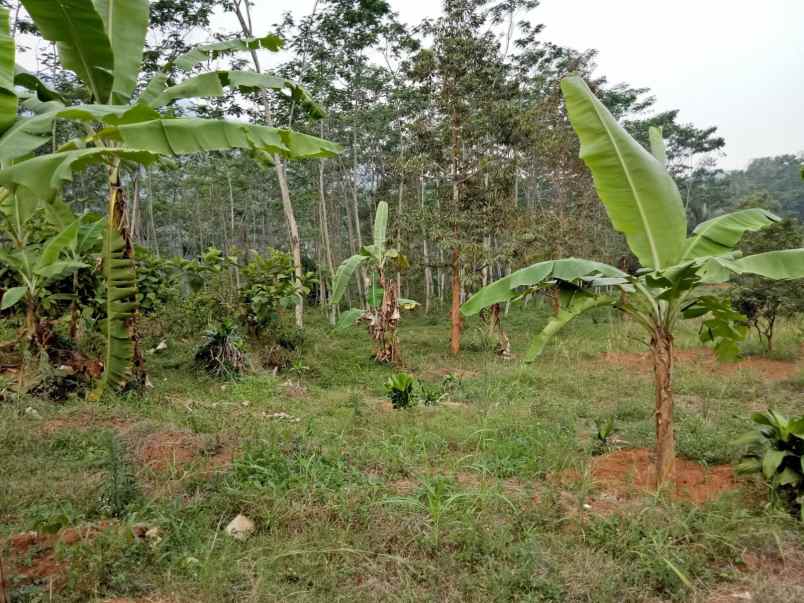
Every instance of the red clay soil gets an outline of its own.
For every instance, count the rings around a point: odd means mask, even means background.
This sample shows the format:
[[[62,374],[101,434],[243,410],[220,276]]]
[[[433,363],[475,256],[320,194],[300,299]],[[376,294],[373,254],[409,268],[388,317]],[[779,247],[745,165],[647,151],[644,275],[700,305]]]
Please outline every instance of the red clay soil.
[[[628,497],[636,492],[651,493],[656,491],[655,460],[654,452],[646,449],[631,449],[618,451],[593,459],[591,466],[592,476],[597,486],[605,492],[621,497]],[[737,486],[733,469],[729,465],[707,467],[691,461],[678,458],[676,462],[676,478],[672,493],[674,498],[700,504],[717,499],[722,493],[735,490]]]
[[[64,545],[68,546],[92,539],[102,531],[113,525],[109,522],[102,522],[97,525],[63,529],[56,534],[46,534],[39,532],[27,532],[13,536],[5,541],[0,541],[0,556],[2,556],[6,592],[16,587],[38,583],[52,583],[55,589],[62,585],[66,572],[66,566],[56,558],[56,545]]]
[[[694,365],[700,369],[719,374],[728,375],[747,370],[757,373],[767,380],[772,381],[777,381],[789,379],[795,376],[801,368],[797,363],[774,360],[758,357],[749,357],[735,363],[726,363],[718,361],[712,350],[705,348],[686,350],[676,350],[674,354],[674,360],[677,365],[685,366]],[[650,353],[607,352],[601,356],[604,363],[627,367],[646,373],[653,371]]]
[[[137,457],[141,464],[153,470],[162,471],[173,468],[180,468],[188,465],[199,459],[204,459],[207,469],[211,471],[230,465],[234,456],[232,450],[216,444],[212,444],[201,435],[188,432],[176,431],[161,431],[146,436],[139,446],[137,452]]]

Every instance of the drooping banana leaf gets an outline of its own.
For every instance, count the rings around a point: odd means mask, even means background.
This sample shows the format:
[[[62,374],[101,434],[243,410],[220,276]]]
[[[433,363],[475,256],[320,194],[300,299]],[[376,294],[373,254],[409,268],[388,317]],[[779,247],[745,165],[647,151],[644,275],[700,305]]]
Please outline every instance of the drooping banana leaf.
[[[121,141],[126,147],[140,149],[165,155],[181,155],[233,149],[259,150],[299,159],[335,156],[342,148],[335,143],[289,130],[230,121],[187,118],[183,119],[164,119],[106,128],[99,133],[99,137]]]
[[[6,131],[16,120],[18,100],[14,87],[15,65],[15,47],[14,40],[10,34],[9,13],[8,9],[0,7],[0,133]]]
[[[681,257],[687,232],[686,217],[680,194],[675,183],[662,164],[627,133],[579,76],[564,78],[561,84],[570,120],[581,142],[581,157],[591,170],[597,191],[616,230],[624,234],[630,247],[644,267],[660,269],[676,264]]]
[[[93,0],[96,10],[100,14],[108,39],[111,43],[114,59],[113,82],[111,95],[108,99],[109,104],[127,104],[136,86],[142,63],[143,52],[149,23],[149,0]],[[102,101],[107,102],[105,96]]]
[[[342,331],[354,325],[365,313],[362,309],[350,309],[341,314],[335,326],[335,331]]]
[[[236,39],[200,45],[177,58],[175,62],[176,67],[184,71],[190,71],[198,64],[208,60],[214,60],[219,57],[240,52],[261,49],[277,52],[282,48],[284,43],[281,37],[271,34],[261,37]]]
[[[103,362],[105,371],[95,393],[101,393],[107,386],[120,387],[125,386],[131,373],[131,365],[134,354],[134,346],[129,329],[128,321],[132,318],[137,306],[136,298],[137,294],[135,265],[133,259],[126,257],[126,243],[111,221],[107,219],[103,246],[102,261],[105,286],[105,303],[106,317],[102,324],[102,330],[105,341]]]
[[[11,288],[5,291],[0,304],[0,310],[6,310],[17,304],[25,295],[28,288],[20,286]]]
[[[0,185],[9,189],[15,189],[22,187],[40,199],[48,202],[60,193],[65,183],[72,181],[73,174],[91,165],[117,158],[129,160],[145,165],[151,164],[158,159],[158,155],[146,150],[122,148],[89,148],[44,155],[23,161],[0,171]]]
[[[64,99],[59,93],[52,89],[46,84],[35,74],[30,72],[18,64],[15,67],[14,84],[36,93],[38,100],[42,102],[57,101],[64,103]]]
[[[526,354],[525,362],[533,362],[542,354],[548,342],[570,322],[585,312],[594,308],[613,304],[617,300],[605,295],[593,295],[581,290],[569,292],[561,292],[561,308],[557,315],[552,317],[544,328],[533,340]]]
[[[325,112],[315,102],[305,89],[291,80],[266,73],[259,73],[252,71],[214,71],[191,77],[176,85],[167,87],[167,78],[156,76],[140,100],[155,108],[163,107],[177,100],[195,98],[214,98],[224,96],[227,87],[246,93],[270,90],[281,92],[304,107],[312,118],[320,118],[325,116]]]
[[[87,122],[98,122],[110,125],[116,125],[158,119],[160,114],[147,106],[137,105],[131,107],[110,105],[81,105],[70,107],[64,107],[55,102],[48,111],[29,117],[20,118],[0,139],[0,161],[12,161],[28,155],[42,146],[51,142],[52,125],[55,119],[66,119]]]
[[[758,231],[781,220],[779,217],[768,211],[760,208],[751,208],[730,213],[713,218],[698,225],[693,232],[692,237],[688,237],[683,259],[688,260],[701,257],[721,255],[732,252],[740,241],[745,233],[751,231]]]
[[[768,252],[736,259],[733,263],[741,273],[756,274],[774,280],[783,280],[804,279],[804,248]]]
[[[332,305],[338,304],[342,298],[353,275],[356,270],[362,263],[368,259],[367,256],[359,255],[349,257],[340,265],[336,271],[335,277],[333,283],[333,290],[331,300]]]
[[[109,99],[114,79],[114,54],[101,17],[98,13],[92,0],[21,0],[23,4],[44,38],[56,44],[63,66],[76,73],[89,88],[96,101],[105,102]]]
[[[561,260],[550,260],[538,263],[519,270],[485,287],[476,293],[461,306],[461,313],[465,316],[471,316],[494,304],[508,301],[515,298],[519,293],[519,289],[523,287],[530,287],[553,280],[558,280],[570,283],[586,279],[593,280],[597,277],[609,277],[624,278],[629,275],[618,269],[606,264],[594,261],[572,258]]]

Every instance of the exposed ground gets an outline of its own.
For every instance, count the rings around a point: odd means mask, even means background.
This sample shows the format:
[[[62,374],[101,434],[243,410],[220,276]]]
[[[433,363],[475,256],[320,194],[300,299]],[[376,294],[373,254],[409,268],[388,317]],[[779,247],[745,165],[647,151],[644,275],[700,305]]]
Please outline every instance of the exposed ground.
[[[731,466],[741,453],[735,439],[750,427],[749,413],[771,406],[789,414],[804,413],[804,376],[800,324],[785,324],[773,359],[753,355],[734,365],[721,365],[697,343],[692,329],[680,335],[675,376],[679,459],[677,487],[656,493],[651,465],[653,424],[650,364],[636,340],[638,333],[604,312],[570,327],[541,362],[531,366],[497,359],[483,345],[473,322],[467,323],[466,351],[456,359],[447,355],[448,324],[426,318],[407,318],[402,327],[403,352],[410,372],[434,386],[445,383],[446,398],[437,406],[396,412],[385,399],[382,385],[392,371],[370,362],[368,337],[360,330],[334,335],[317,319],[309,330],[302,360],[288,373],[250,375],[235,383],[216,382],[195,373],[190,364],[193,342],[170,341],[166,354],[149,356],[153,388],[144,396],[113,397],[95,405],[78,399],[59,404],[30,399],[0,403],[0,552],[7,593],[13,601],[96,601],[168,603],[238,601],[697,601],[709,603],[804,600],[804,528],[772,504],[758,480],[735,475]],[[515,352],[523,350],[544,314],[531,307],[506,319]],[[257,532],[242,543],[225,534],[225,526],[240,512],[255,522]],[[615,418],[615,432],[607,446],[596,446],[594,419]]]

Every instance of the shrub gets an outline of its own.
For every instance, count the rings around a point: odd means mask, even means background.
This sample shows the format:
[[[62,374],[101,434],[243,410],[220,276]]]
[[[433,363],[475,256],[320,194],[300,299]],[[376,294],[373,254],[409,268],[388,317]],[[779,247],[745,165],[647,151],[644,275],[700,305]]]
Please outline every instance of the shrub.
[[[758,426],[755,431],[744,437],[741,441],[749,445],[749,450],[738,467],[738,471],[744,473],[761,472],[774,492],[778,495],[779,499],[804,520],[804,416],[790,419],[770,409],[767,413],[755,413],[751,418]]]
[[[413,392],[415,381],[411,376],[405,373],[398,373],[387,380],[385,388],[392,404],[395,409],[400,409],[412,407],[415,403]]]
[[[206,338],[195,355],[196,363],[202,367],[211,375],[218,378],[234,378],[243,373],[247,367],[247,359],[244,342],[235,323],[227,318],[217,326],[204,332]]]

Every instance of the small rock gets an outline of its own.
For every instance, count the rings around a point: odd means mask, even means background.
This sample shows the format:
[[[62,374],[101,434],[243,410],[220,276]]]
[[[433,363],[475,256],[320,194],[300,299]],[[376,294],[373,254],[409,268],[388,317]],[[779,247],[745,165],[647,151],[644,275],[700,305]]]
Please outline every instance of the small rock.
[[[744,592],[740,593],[735,593],[731,595],[731,598],[739,600],[750,601],[754,600],[753,599],[753,595],[749,592]]]
[[[146,539],[156,543],[160,542],[162,539],[162,533],[159,527],[152,527],[145,532],[145,537]]]
[[[238,514],[227,526],[225,530],[228,535],[239,541],[245,541],[255,532],[256,527],[253,521],[241,514]]]
[[[24,411],[25,415],[38,420],[42,418],[38,411],[34,408],[29,406]]]

